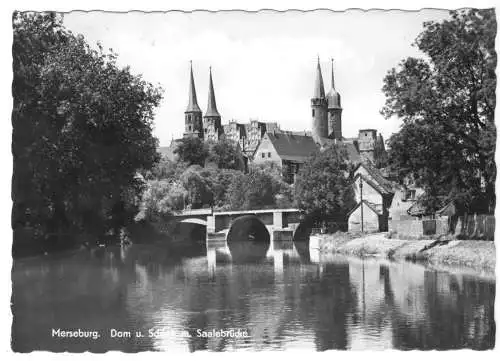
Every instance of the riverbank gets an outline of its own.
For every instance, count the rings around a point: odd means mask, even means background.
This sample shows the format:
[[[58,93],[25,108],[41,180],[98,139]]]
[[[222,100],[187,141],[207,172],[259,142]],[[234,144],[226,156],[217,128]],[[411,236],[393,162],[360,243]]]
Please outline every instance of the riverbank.
[[[316,247],[323,253],[334,253],[362,257],[379,257],[397,260],[406,260],[426,262],[436,265],[441,265],[464,267],[485,270],[489,272],[495,272],[496,254],[494,242],[490,241],[464,240],[437,241],[432,239],[426,240],[411,240],[391,239],[387,238],[385,233],[380,233],[361,236],[338,232],[333,234],[310,236],[315,238]]]

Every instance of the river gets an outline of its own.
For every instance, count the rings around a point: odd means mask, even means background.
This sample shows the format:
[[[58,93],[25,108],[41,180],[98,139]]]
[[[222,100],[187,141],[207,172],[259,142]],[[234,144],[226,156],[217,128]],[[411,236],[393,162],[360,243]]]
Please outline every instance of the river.
[[[339,349],[454,349],[459,348],[488,349],[494,347],[495,332],[494,313],[495,282],[493,278],[435,270],[418,264],[383,260],[311,255],[305,247],[292,244],[266,249],[262,257],[244,258],[233,253],[240,252],[220,244],[207,250],[201,249],[173,259],[162,245],[136,245],[85,250],[15,260],[12,272],[13,289],[12,304],[12,349],[19,352],[38,350],[79,352],[83,351],[102,352],[110,350],[133,352],[150,350],[171,351],[291,350],[296,349],[322,350]]]

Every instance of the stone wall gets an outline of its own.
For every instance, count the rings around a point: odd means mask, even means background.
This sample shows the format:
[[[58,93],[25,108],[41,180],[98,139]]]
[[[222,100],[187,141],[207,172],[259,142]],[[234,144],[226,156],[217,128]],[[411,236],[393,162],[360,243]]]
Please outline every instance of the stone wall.
[[[396,232],[398,235],[408,237],[415,237],[423,236],[423,224],[421,220],[389,220],[389,232]]]
[[[445,217],[437,219],[429,220],[389,220],[389,231],[396,232],[398,236],[413,238],[428,236],[432,236],[443,235],[448,233],[448,219]]]

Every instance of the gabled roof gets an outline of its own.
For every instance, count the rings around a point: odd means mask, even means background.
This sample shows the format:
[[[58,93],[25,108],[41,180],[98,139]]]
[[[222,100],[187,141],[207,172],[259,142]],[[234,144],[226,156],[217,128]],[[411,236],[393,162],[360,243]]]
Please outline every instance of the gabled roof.
[[[354,170],[354,174],[359,168],[359,167],[363,166],[378,185],[380,187],[384,190],[385,193],[394,193],[394,184],[390,181],[385,178],[380,170],[376,168],[372,165],[366,162],[362,162],[364,163],[360,163]]]
[[[316,151],[321,147],[330,146],[328,145],[336,144],[338,150],[344,153],[347,161],[353,164],[361,163],[361,158],[354,144],[335,140],[327,138],[320,138],[318,145],[312,136],[306,135],[302,132],[292,132],[276,131],[274,132],[266,132],[267,136],[273,145],[280,157],[285,160],[304,162]]]
[[[267,132],[267,136],[273,145],[280,157],[285,160],[298,161],[306,161],[318,148],[312,137],[308,136],[290,134],[278,132],[272,133]]]
[[[385,188],[382,187],[378,184],[370,180],[370,179],[363,175],[359,173],[354,177],[354,178],[351,184],[353,184],[357,182],[360,177],[363,181],[364,182],[368,184],[378,192],[379,194],[384,195],[392,194],[392,192],[388,192]]]
[[[355,205],[348,213],[347,215],[348,217],[355,211],[359,208],[362,203],[368,206],[372,211],[378,215],[383,215],[383,212],[382,205],[375,204],[367,201],[365,200],[362,201],[364,202],[360,202]]]

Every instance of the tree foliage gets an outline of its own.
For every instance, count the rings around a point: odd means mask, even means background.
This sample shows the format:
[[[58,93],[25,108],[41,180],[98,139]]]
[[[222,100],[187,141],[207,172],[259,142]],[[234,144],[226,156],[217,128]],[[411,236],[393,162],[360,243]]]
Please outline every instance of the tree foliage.
[[[199,165],[189,167],[182,175],[180,179],[184,188],[187,190],[187,203],[190,208],[200,208],[212,206],[213,202],[213,194],[212,189],[213,181],[210,176],[206,174],[202,174],[203,170]]]
[[[354,196],[348,175],[348,170],[344,157],[336,146],[332,145],[326,149],[316,152],[311,158],[299,171],[294,188],[294,197],[299,208],[305,211],[306,215],[315,221],[323,221],[330,220],[344,221],[348,212],[354,205]]]
[[[495,200],[494,185],[496,170],[494,159],[496,132],[494,120],[496,78],[495,71],[497,60],[494,45],[496,30],[495,10],[472,10],[450,11],[450,19],[440,22],[425,22],[423,31],[417,38],[414,45],[427,57],[420,59],[411,57],[403,60],[398,67],[390,70],[384,80],[385,105],[381,113],[387,118],[397,115],[403,122],[401,130],[389,139],[389,163],[392,169],[397,171],[401,181],[409,176],[426,190],[426,205],[429,210],[435,210],[442,198],[455,200],[465,211],[490,212],[494,209]]]
[[[180,161],[185,163],[188,165],[198,165],[203,167],[207,158],[209,154],[209,150],[207,145],[202,139],[195,137],[187,137],[179,140],[175,149],[174,152],[179,158]]]
[[[16,13],[13,18],[13,62],[14,78],[12,87],[14,102],[12,115],[14,168],[12,185],[14,229],[25,227],[33,228],[41,235],[86,231],[105,232],[113,224],[117,226],[125,222],[124,215],[126,195],[132,190],[135,195],[142,190],[143,184],[136,176],[138,170],[151,168],[158,159],[157,141],[152,135],[153,112],[161,99],[161,90],[132,74],[129,69],[117,67],[115,54],[104,52],[100,44],[97,50],[90,47],[81,36],[76,36],[64,28],[61,17],[51,13]]]
[[[211,162],[215,164],[219,169],[223,169],[244,170],[244,164],[243,157],[242,153],[238,144],[224,137],[216,142],[214,142],[210,145],[209,152],[207,159],[207,162]]]

